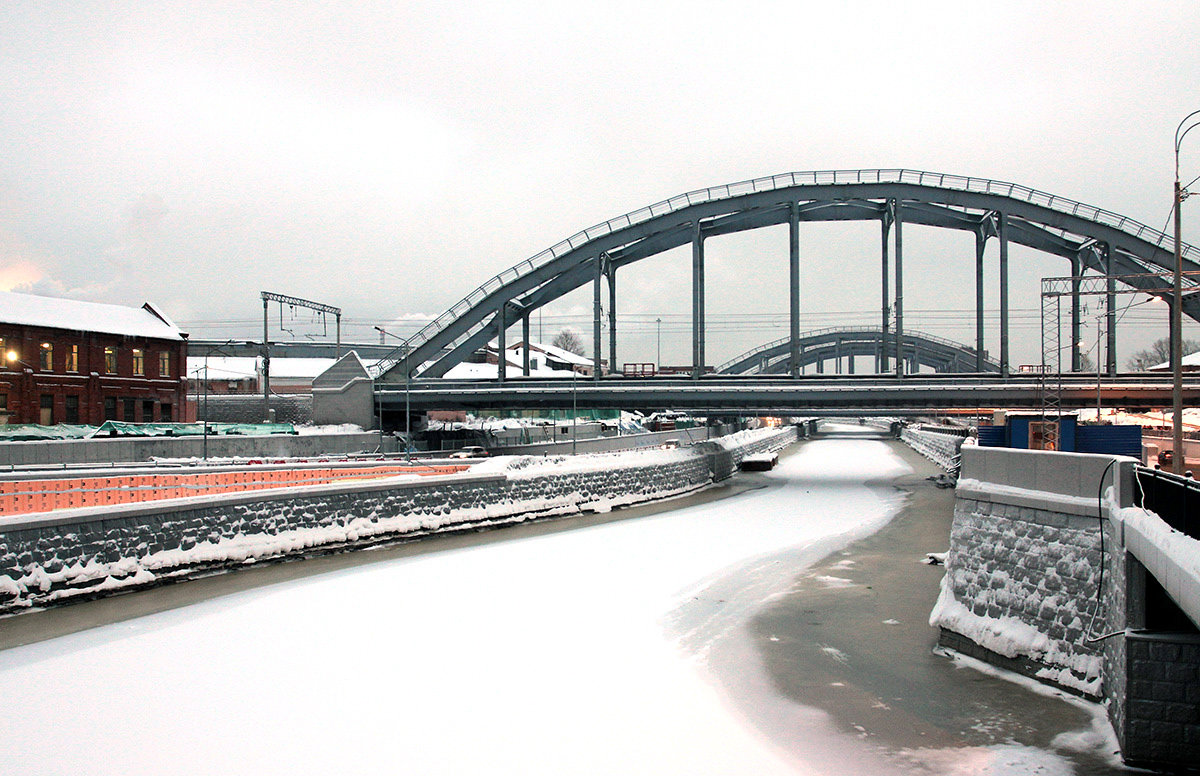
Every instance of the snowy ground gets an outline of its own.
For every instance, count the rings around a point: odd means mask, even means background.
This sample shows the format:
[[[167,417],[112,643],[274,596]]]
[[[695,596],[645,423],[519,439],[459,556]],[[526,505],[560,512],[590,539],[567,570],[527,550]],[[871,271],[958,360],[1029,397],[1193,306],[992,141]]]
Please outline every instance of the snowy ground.
[[[0,742],[0,772],[56,774],[230,773],[751,774],[828,772],[829,749],[856,745],[828,728],[815,712],[808,741],[772,742],[754,729],[718,691],[703,659],[709,645],[746,621],[753,605],[787,586],[798,566],[778,567],[780,552],[791,551],[798,565],[885,523],[900,502],[864,487],[863,481],[901,474],[908,468],[879,441],[840,439],[808,444],[771,475],[773,486],[716,502],[627,521],[384,562],[264,588],[0,653]],[[714,582],[731,576],[757,588],[733,607],[711,596]],[[804,750],[824,753],[810,761]]]

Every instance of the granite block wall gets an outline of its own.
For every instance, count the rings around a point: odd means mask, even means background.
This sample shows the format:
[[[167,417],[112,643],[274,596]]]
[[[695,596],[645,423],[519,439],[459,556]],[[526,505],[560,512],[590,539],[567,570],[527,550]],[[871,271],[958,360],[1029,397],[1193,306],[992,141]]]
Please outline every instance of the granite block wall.
[[[1129,681],[1126,715],[1126,728],[1122,743],[1124,756],[1129,764],[1154,766],[1166,763],[1200,765],[1200,636],[1193,634],[1162,634],[1130,633],[1126,639]]]
[[[926,431],[916,428],[905,427],[901,431],[901,440],[918,452],[946,469],[950,469],[955,465],[955,461],[964,442],[964,437],[948,434]]]
[[[968,615],[944,622],[943,627],[957,631],[1006,658],[1024,657],[1030,673],[1040,679],[1094,697],[1100,696],[1102,660],[1099,647],[1085,643],[1097,628],[1105,628],[1105,610],[1097,595],[1101,567],[1099,523],[1093,518],[971,499],[956,500],[945,586]]]

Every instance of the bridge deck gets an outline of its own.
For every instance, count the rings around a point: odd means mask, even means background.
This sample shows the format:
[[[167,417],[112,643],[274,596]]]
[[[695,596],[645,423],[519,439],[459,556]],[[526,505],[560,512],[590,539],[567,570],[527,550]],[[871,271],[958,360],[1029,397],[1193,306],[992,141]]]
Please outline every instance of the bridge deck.
[[[406,404],[414,411],[437,409],[533,409],[537,408],[624,409],[688,409],[720,413],[797,411],[809,414],[900,414],[950,408],[980,408],[1041,409],[1045,388],[1039,379],[1023,375],[1005,379],[992,375],[958,375],[948,374],[903,377],[855,376],[784,378],[754,375],[749,377],[710,375],[697,380],[673,378],[606,378],[602,380],[510,380],[502,385],[494,382],[414,381],[406,392],[404,385],[379,385],[375,399],[389,411],[403,410]],[[1171,378],[1139,374],[1102,379],[1099,386],[1100,401],[1106,406],[1166,407],[1171,405]],[[1064,410],[1096,406],[1098,389],[1096,377],[1073,374],[1061,376],[1061,403]],[[1184,402],[1190,404],[1200,403],[1200,377],[1190,377],[1184,384]],[[1051,385],[1057,389],[1060,377],[1052,376]]]

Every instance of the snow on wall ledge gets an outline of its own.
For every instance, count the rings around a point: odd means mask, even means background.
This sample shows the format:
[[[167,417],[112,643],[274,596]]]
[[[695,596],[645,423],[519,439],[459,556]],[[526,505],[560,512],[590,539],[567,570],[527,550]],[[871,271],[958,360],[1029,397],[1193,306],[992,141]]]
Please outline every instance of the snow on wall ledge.
[[[902,441],[924,456],[948,471],[953,468],[960,449],[963,445],[965,438],[950,434],[927,431],[915,428],[906,427],[901,429],[900,437]]]
[[[943,630],[942,644],[961,650],[976,644],[984,653],[975,655],[1087,696],[1101,697],[1104,662],[1102,647],[1086,643],[1107,625],[1107,614],[1097,593],[1103,563],[1097,505],[1103,479],[1113,485],[1109,456],[1035,452],[965,446],[962,450],[962,468],[941,594],[929,621]]]
[[[730,476],[742,456],[781,449],[797,439],[795,427],[745,432],[691,448],[558,457],[509,457],[493,459],[468,473],[438,479],[406,476],[356,483],[343,483],[118,506],[70,510],[0,520],[0,613],[155,584],[201,571],[234,568],[264,560],[314,551],[330,551],[439,532],[494,526],[548,516],[575,514],[665,498],[695,490]]]

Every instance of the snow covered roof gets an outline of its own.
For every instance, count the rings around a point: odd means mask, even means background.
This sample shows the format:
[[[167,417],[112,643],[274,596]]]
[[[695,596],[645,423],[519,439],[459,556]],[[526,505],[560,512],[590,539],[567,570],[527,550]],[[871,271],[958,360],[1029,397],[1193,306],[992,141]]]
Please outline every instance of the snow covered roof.
[[[484,364],[465,362],[461,362],[450,369],[442,377],[446,379],[497,379],[499,371],[498,365],[489,363]],[[530,377],[548,377],[571,378],[575,373],[568,370],[555,370],[542,367],[535,369],[531,368]],[[523,377],[523,364],[514,362],[510,357],[506,364],[506,377],[514,378]]]
[[[238,380],[256,377],[260,370],[261,358],[252,356],[242,357],[208,356],[189,356],[188,361],[188,377],[194,379],[199,379],[203,377],[206,364],[210,380]],[[272,357],[271,362],[271,379],[313,379],[328,370],[337,360],[332,358],[292,358]],[[371,364],[369,360],[363,364]]]
[[[1200,369],[1200,351],[1183,356],[1181,360],[1181,365],[1183,369],[1188,370]],[[1173,368],[1169,360],[1165,362],[1149,367],[1147,371],[1169,371]]]
[[[189,379],[228,380],[237,380],[252,379],[256,377],[258,361],[257,357],[190,356],[187,359],[187,375]]]
[[[0,291],[0,322],[14,324],[77,331],[86,331],[156,339],[181,340],[187,337],[171,320],[149,302],[139,308],[40,296],[4,291]]]
[[[593,360],[589,358],[555,346],[531,342],[529,346],[532,352],[536,352],[540,351],[558,361],[570,364],[589,367],[593,366]],[[523,347],[523,343],[517,343],[507,349],[520,352]]]

